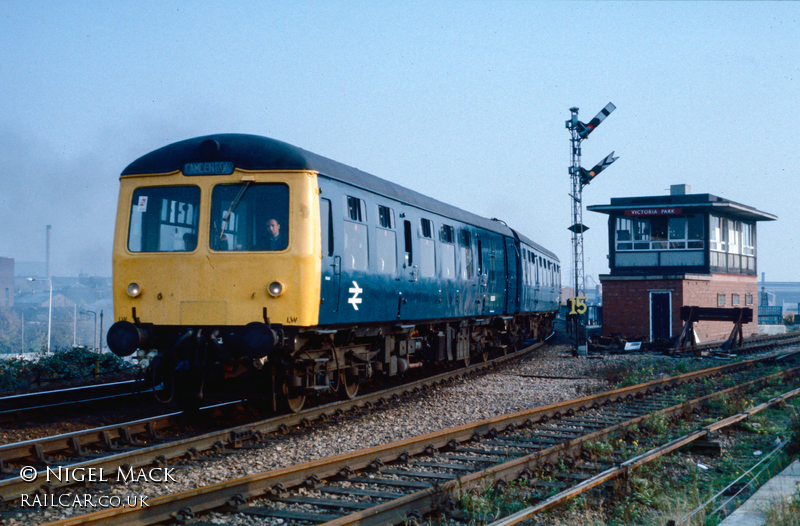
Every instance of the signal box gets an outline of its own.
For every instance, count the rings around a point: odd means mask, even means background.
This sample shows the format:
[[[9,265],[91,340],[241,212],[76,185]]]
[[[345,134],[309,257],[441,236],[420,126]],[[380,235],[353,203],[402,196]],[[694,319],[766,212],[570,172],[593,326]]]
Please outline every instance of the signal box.
[[[609,249],[609,274],[600,275],[603,292],[603,335],[610,337],[619,335],[628,340],[665,341],[677,336],[683,328],[679,310],[684,306],[713,307],[757,307],[757,222],[778,219],[774,215],[710,194],[691,194],[689,185],[672,185],[670,195],[640,197],[612,198],[610,204],[589,206],[588,210],[608,215]],[[701,341],[725,340],[731,332],[731,323],[704,321],[695,326],[695,333]],[[758,332],[757,322],[744,324],[744,336]]]

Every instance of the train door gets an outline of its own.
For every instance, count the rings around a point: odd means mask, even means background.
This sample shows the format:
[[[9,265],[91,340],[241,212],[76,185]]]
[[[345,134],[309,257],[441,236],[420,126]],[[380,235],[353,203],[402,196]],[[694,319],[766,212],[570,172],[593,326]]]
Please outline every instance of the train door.
[[[505,306],[505,299],[504,297],[506,285],[504,277],[505,269],[503,238],[492,236],[484,240],[484,261],[488,267],[488,274],[483,314],[491,314],[496,315],[501,314]]]
[[[655,292],[650,292],[650,337],[651,341],[662,340],[667,340],[672,337],[671,330],[671,294],[668,290],[663,292],[657,291]]]
[[[338,312],[339,304],[341,273],[341,256],[336,254],[333,213],[330,199],[320,198],[320,216],[322,257],[321,274],[321,288],[320,323],[326,323],[332,321],[332,317]]]
[[[518,288],[519,286],[517,278],[519,268],[518,261],[518,254],[516,244],[514,238],[505,238],[506,276],[507,289],[506,292],[506,314],[515,314],[519,311],[518,298]]]
[[[410,220],[405,219],[402,224],[402,241],[399,242],[402,248],[402,268],[400,274],[400,278],[397,289],[397,319],[407,319],[412,316],[416,289],[419,276],[418,267],[416,260],[417,256],[415,253],[413,245],[413,235],[412,224]]]

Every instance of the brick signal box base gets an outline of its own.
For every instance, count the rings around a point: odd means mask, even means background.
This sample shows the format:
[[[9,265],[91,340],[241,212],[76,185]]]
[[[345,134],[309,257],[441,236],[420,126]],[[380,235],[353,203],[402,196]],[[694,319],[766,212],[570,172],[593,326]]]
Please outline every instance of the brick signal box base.
[[[757,296],[757,278],[752,276],[712,274],[708,275],[687,275],[652,277],[602,277],[603,297],[603,332],[604,336],[621,335],[628,339],[646,340],[653,333],[651,308],[661,300],[667,310],[663,316],[669,328],[667,334],[671,337],[678,336],[683,326],[680,316],[681,306],[718,307],[720,294],[725,296],[726,307],[753,307],[752,302]],[[726,340],[734,326],[730,323],[705,321],[696,325],[696,333],[701,341]],[[757,321],[743,326],[743,336],[758,333]],[[730,305],[738,297],[739,305]]]

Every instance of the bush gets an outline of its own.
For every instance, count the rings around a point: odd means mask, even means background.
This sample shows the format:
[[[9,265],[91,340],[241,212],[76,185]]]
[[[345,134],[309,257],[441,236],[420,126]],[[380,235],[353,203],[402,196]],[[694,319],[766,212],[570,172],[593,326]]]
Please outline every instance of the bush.
[[[69,380],[74,380],[119,372],[131,367],[114,354],[107,353],[99,354],[84,348],[70,348],[68,349],[57,349],[54,353],[47,355],[43,354],[35,361],[15,358],[8,360],[0,360],[0,392],[14,392],[39,385],[45,382]]]

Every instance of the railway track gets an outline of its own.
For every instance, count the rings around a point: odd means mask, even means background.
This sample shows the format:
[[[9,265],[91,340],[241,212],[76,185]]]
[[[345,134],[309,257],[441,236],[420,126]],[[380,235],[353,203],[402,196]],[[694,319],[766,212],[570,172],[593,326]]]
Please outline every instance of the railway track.
[[[122,466],[135,468],[151,465],[164,466],[168,459],[197,457],[203,451],[212,450],[217,452],[255,445],[270,433],[284,432],[295,426],[309,427],[314,421],[324,424],[349,414],[385,407],[405,396],[416,396],[428,390],[490,370],[505,362],[518,359],[542,346],[542,341],[517,352],[485,362],[361,396],[353,400],[338,401],[307,409],[296,414],[282,415],[264,420],[193,436],[180,436],[177,430],[185,424],[185,413],[180,411],[119,424],[0,446],[0,470],[8,477],[0,481],[0,498],[4,502],[15,502],[23,494],[34,492],[48,493],[70,485],[75,482],[57,481],[32,484],[18,476],[21,466],[37,465],[41,473],[45,473],[47,468],[68,467],[72,469],[113,471]],[[202,408],[205,413],[219,413],[231,407],[234,403]]]
[[[50,417],[96,409],[100,405],[107,407],[121,403],[126,399],[135,401],[149,393],[152,388],[145,381],[129,380],[125,381],[45,391],[0,397],[0,424],[5,423],[27,421],[45,416]]]
[[[726,350],[721,348],[722,342],[712,342],[699,344],[676,353],[676,355],[693,355],[707,353],[726,356],[735,355],[746,355],[786,346],[800,344],[800,333],[789,333],[778,335],[763,335],[755,336],[745,339],[742,346]],[[672,349],[668,349],[664,352],[672,353]]]
[[[62,521],[55,524],[151,524],[169,520],[188,521],[201,512],[213,509],[292,521],[309,520],[333,524],[388,524],[417,513],[447,508],[453,496],[465,488],[490,481],[497,484],[531,474],[544,466],[579,457],[584,443],[618,433],[643,422],[654,414],[675,415],[693,411],[712,397],[760,383],[793,377],[798,369],[764,374],[764,359],[727,365],[576,399],[369,449],[246,477],[154,499],[146,507],[109,509]],[[265,496],[270,498],[254,506],[247,501]],[[730,383],[733,374],[738,386],[722,388]]]

